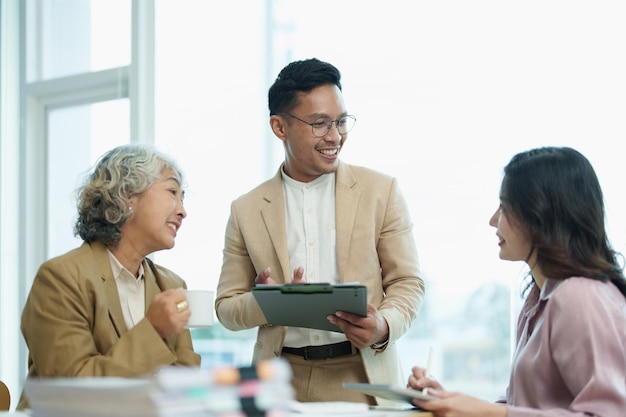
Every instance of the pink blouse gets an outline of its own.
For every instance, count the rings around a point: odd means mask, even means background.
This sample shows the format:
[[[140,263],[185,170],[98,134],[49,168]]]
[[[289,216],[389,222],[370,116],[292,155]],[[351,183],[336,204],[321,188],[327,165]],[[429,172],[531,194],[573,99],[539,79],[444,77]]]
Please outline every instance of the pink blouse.
[[[513,359],[511,377],[507,395],[507,417],[573,416],[626,417],[626,299],[613,284],[586,278],[574,277],[565,280],[547,279],[540,293],[538,287],[533,288],[526,300],[518,319],[517,348]]]

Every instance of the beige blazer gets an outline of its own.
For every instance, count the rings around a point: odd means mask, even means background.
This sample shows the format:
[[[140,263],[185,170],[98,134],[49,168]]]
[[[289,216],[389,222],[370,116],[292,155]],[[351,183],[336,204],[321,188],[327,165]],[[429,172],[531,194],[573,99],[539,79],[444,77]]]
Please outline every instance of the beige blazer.
[[[193,351],[191,335],[188,330],[163,340],[145,317],[129,331],[126,327],[114,278],[105,246],[99,242],[89,244],[85,243],[78,248],[42,264],[35,278],[22,314],[21,329],[29,351],[28,376],[56,377],[107,376],[135,377],[149,375],[164,365],[200,365],[200,356]],[[186,287],[185,282],[174,273],[145,258],[143,264],[144,270],[146,310],[155,295],[165,289]],[[28,408],[23,395],[17,409]]]
[[[339,274],[342,282],[359,282],[367,286],[369,302],[375,305],[388,322],[390,331],[390,343],[384,351],[378,352],[371,349],[362,349],[362,356],[369,379],[372,383],[405,385],[404,372],[400,369],[394,342],[405,333],[418,313],[424,294],[424,285],[419,270],[412,224],[407,206],[395,179],[366,168],[353,166],[340,162],[336,175],[336,239]],[[280,356],[286,329],[281,326],[268,326],[260,308],[250,292],[257,274],[268,266],[272,268],[272,278],[279,283],[290,282],[294,266],[290,266],[285,225],[284,199],[281,174],[282,166],[274,177],[233,202],[226,230],[223,264],[216,296],[216,313],[221,323],[228,329],[237,330],[259,327],[253,361]]]

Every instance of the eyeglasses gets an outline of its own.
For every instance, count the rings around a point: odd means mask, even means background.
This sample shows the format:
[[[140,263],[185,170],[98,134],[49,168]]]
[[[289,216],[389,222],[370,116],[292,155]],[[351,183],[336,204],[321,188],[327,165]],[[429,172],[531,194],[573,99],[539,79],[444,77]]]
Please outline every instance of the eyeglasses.
[[[281,115],[286,115],[311,126],[313,135],[316,137],[325,137],[331,129],[334,123],[340,135],[345,135],[353,128],[356,122],[356,118],[351,115],[344,116],[337,120],[333,120],[327,117],[321,117],[310,123],[295,116],[284,111]]]

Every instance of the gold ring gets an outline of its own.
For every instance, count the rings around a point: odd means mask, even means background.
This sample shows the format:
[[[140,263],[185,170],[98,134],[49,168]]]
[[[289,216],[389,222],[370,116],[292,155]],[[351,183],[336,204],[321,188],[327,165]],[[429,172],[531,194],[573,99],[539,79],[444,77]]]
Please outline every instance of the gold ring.
[[[188,307],[188,302],[185,300],[176,304],[178,313],[179,312],[181,312],[187,309]]]

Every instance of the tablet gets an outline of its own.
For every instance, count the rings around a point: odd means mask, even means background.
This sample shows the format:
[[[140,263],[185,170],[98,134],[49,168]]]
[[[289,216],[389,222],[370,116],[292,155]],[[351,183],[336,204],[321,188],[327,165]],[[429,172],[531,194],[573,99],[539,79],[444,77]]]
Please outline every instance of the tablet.
[[[437,398],[427,394],[423,394],[421,391],[409,388],[395,387],[380,384],[358,383],[343,383],[344,388],[352,389],[363,393],[369,395],[395,401],[407,402],[413,405],[412,399],[415,399],[427,401],[437,399]]]
[[[344,311],[364,317],[367,315],[367,290],[364,285],[352,284],[305,283],[305,284],[259,285],[252,288],[252,293],[262,310],[268,324],[286,326],[299,327],[341,332],[339,328],[328,321],[327,316],[334,314],[338,311]]]

